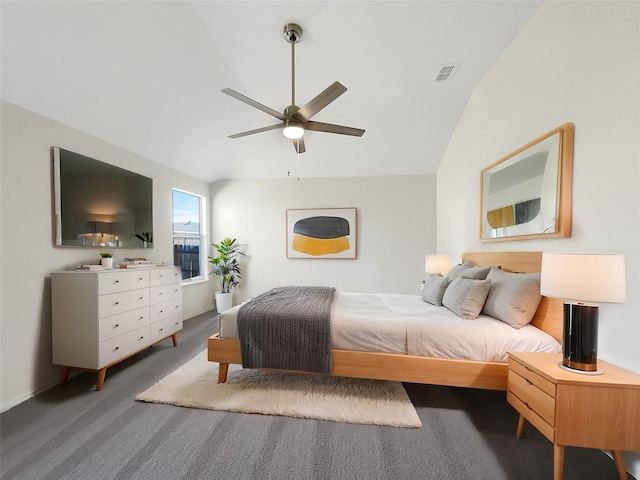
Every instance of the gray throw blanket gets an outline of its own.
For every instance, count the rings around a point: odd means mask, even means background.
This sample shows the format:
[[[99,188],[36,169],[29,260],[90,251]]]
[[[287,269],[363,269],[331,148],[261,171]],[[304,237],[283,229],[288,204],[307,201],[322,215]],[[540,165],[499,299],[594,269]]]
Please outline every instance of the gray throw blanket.
[[[292,286],[275,288],[256,297],[239,309],[237,320],[243,366],[247,368],[270,368],[305,371],[320,373],[331,373],[332,366],[330,313],[335,291],[333,287]]]

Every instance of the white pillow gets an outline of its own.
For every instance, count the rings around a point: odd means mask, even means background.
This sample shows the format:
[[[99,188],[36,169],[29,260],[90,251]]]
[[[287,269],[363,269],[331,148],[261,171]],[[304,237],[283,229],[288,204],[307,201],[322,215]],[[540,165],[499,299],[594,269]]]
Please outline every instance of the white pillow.
[[[453,280],[447,288],[443,297],[443,305],[462,318],[467,319],[473,319],[477,318],[482,309],[490,289],[491,281],[487,279],[481,280],[471,279],[463,276]]]
[[[443,277],[433,274],[429,274],[425,281],[421,294],[424,301],[437,306],[442,306],[442,300],[445,292],[450,282],[449,277]]]
[[[485,314],[500,320],[517,329],[529,324],[535,314],[541,300],[540,287],[540,273],[524,274],[505,272],[492,266],[487,278],[491,280],[491,287],[482,311]]]

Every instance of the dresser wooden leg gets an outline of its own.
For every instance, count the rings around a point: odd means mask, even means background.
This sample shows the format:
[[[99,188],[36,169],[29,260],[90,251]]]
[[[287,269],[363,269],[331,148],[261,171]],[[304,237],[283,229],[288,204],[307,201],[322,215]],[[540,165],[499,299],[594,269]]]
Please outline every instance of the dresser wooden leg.
[[[520,414],[519,418],[516,433],[516,438],[520,440],[525,424],[526,421],[524,416]]]
[[[227,363],[220,363],[219,366],[219,374],[218,383],[225,383],[227,379],[228,370],[229,364]]]
[[[98,372],[96,391],[98,391],[102,390],[106,374],[106,368],[101,368]]]
[[[563,473],[564,455],[564,446],[560,445],[554,444],[554,480],[562,480]]]
[[[174,347],[176,347],[178,343],[177,342],[177,335],[175,332],[172,336],[173,344]]]
[[[61,380],[61,385],[65,385],[66,381],[67,382],[71,369],[70,367],[64,365]]]
[[[617,450],[611,450],[620,480],[627,480],[628,477],[624,462],[624,459],[621,451]]]

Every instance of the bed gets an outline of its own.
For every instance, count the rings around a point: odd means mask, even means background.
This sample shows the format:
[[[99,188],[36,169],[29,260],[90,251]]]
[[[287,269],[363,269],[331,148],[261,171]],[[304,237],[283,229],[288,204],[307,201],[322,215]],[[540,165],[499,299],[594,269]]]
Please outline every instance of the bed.
[[[332,375],[339,376],[465,387],[506,391],[507,384],[508,365],[505,361],[491,361],[456,358],[442,358],[412,354],[354,350],[334,347],[332,351]],[[525,273],[540,272],[542,252],[478,252],[464,254],[462,258],[463,262],[479,266],[495,266],[506,272]],[[208,339],[208,360],[220,364],[218,381],[222,383],[226,381],[229,364],[242,364],[240,341],[236,338],[224,338],[217,334]],[[562,301],[546,297],[542,297],[530,325],[561,343],[562,327]]]

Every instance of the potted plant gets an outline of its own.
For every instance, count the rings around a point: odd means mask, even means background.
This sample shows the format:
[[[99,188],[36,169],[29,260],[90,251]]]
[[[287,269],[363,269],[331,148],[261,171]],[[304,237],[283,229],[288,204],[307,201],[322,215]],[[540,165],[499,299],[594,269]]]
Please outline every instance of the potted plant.
[[[240,245],[235,238],[225,237],[221,242],[212,244],[217,254],[215,257],[209,257],[209,261],[213,266],[212,272],[217,278],[220,287],[220,291],[215,293],[216,299],[216,308],[219,314],[232,307],[232,303],[233,288],[238,285],[241,278],[241,268],[237,258],[244,254],[240,249]]]
[[[107,269],[111,269],[113,266],[113,254],[110,252],[100,252],[99,254],[101,258],[101,264]]]

